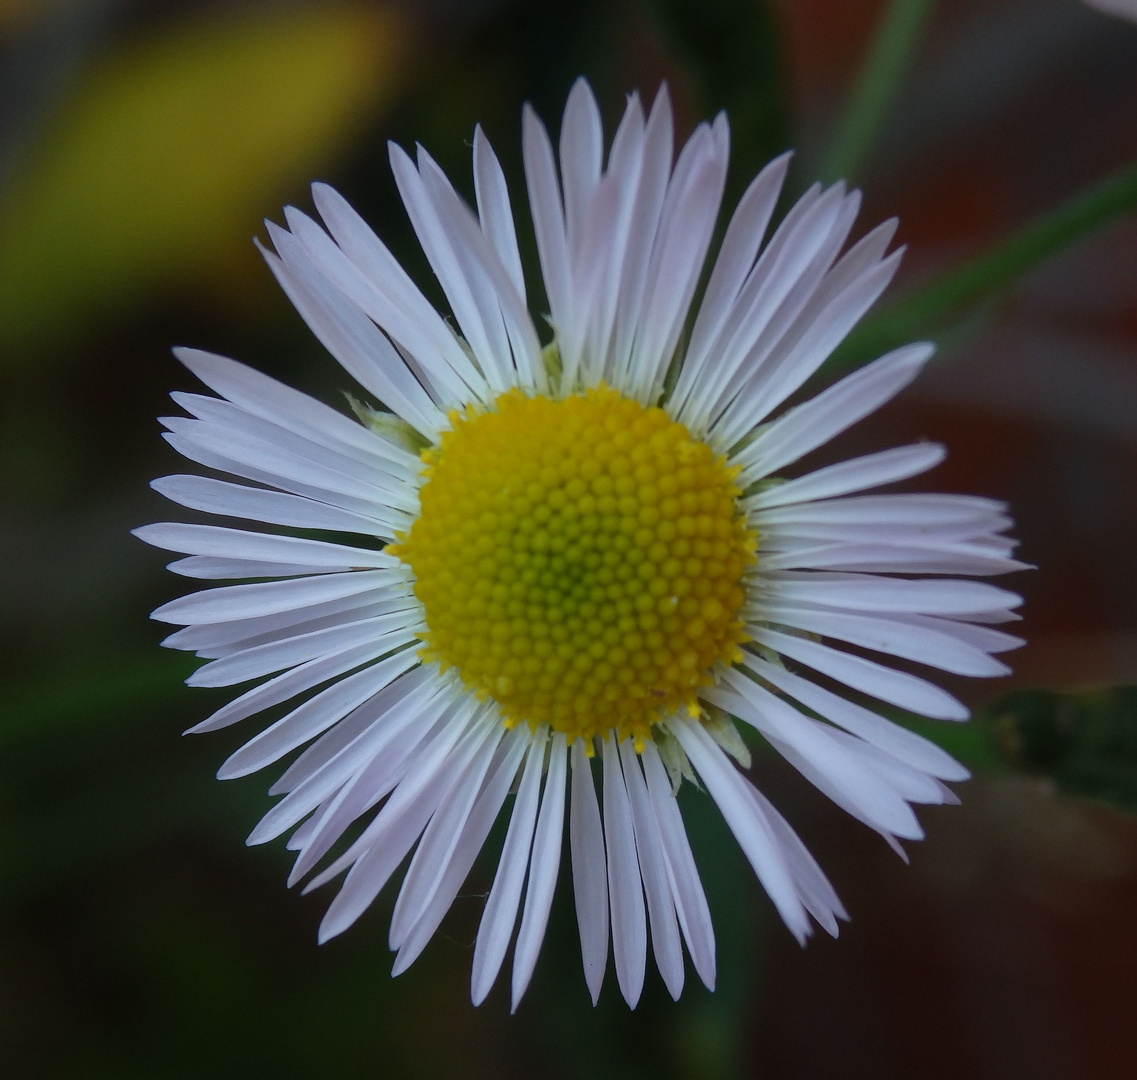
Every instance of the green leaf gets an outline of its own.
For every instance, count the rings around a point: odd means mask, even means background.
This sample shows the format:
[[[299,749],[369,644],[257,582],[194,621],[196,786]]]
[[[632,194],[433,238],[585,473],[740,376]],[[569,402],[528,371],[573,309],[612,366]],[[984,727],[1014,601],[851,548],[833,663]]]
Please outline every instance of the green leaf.
[[[909,341],[944,331],[953,339],[977,327],[976,314],[981,306],[1048,258],[1060,252],[1093,231],[1137,209],[1137,162],[1079,194],[1062,206],[1018,231],[1006,240],[959,267],[942,274],[929,283],[912,290],[862,322],[825,366],[825,377],[860,366]]]
[[[217,270],[286,194],[328,160],[344,143],[357,123],[393,92],[405,36],[395,13],[379,7],[279,5],[184,22],[107,58],[80,81],[15,184],[0,219],[0,326],[7,363],[17,363],[36,347],[134,299],[139,292]]]
[[[1050,778],[1060,791],[1097,800],[1121,808],[1137,811],[1137,686],[1118,687],[1065,693],[1042,689],[1018,690],[1005,695],[981,711],[975,720],[986,728],[990,739],[1004,762],[1017,769]]]
[[[821,176],[828,182],[855,178],[899,89],[928,16],[936,0],[892,0],[883,17],[852,91]]]

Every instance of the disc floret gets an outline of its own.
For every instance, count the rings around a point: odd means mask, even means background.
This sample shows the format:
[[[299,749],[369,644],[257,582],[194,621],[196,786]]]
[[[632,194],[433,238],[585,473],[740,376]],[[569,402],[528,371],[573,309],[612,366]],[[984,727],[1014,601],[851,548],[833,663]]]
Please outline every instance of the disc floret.
[[[647,408],[604,386],[558,400],[512,390],[499,396],[491,409],[453,413],[438,445],[422,454],[426,467],[419,514],[409,533],[389,550],[410,565],[425,613],[424,658],[455,669],[472,691],[496,699],[509,726],[523,721],[586,739],[614,728],[641,746],[655,723],[679,709],[698,716],[697,690],[711,681],[713,666],[740,658],[745,575],[754,560],[756,540],[737,507],[736,470],[659,408]]]

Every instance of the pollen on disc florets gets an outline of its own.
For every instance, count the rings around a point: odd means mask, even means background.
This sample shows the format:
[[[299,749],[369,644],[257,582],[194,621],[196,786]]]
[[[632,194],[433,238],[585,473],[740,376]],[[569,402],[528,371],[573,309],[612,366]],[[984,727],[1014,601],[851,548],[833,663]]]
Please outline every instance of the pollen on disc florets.
[[[711,681],[712,666],[739,657],[744,574],[754,559],[756,539],[737,509],[735,471],[660,408],[647,408],[604,386],[558,400],[514,390],[502,394],[490,409],[453,413],[438,446],[422,453],[427,467],[419,514],[408,534],[389,550],[413,568],[416,594],[425,609],[424,658],[456,669],[467,687],[498,702],[508,725],[523,721],[586,739],[614,728],[641,746],[655,723],[679,708],[697,716],[696,691]]]

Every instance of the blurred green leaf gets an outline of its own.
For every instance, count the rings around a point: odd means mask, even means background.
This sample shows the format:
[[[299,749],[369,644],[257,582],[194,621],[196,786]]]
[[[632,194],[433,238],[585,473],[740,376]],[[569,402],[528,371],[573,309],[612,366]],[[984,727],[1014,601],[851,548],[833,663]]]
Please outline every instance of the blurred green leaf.
[[[976,326],[975,314],[980,305],[1053,256],[1099,228],[1137,210],[1137,162],[1071,198],[1071,200],[966,263],[905,294],[864,320],[823,368],[826,377],[861,366],[886,352],[917,338],[946,331],[950,338]]]
[[[991,704],[977,716],[1002,759],[1014,768],[1049,777],[1062,792],[1094,799],[1122,809],[1137,810],[1137,686],[1119,687],[1073,692],[1030,689],[1011,692]]]
[[[213,269],[300,178],[305,179],[345,141],[356,122],[393,92],[406,37],[399,18],[386,8],[343,5],[300,7],[277,5],[243,13],[213,14],[123,49],[81,79],[39,149],[15,183],[0,220],[0,332],[7,363],[18,363],[32,348],[92,316],[129,300],[140,290]]]
[[[900,87],[925,24],[936,0],[893,0],[886,9],[852,90],[821,177],[828,182],[855,178]]]

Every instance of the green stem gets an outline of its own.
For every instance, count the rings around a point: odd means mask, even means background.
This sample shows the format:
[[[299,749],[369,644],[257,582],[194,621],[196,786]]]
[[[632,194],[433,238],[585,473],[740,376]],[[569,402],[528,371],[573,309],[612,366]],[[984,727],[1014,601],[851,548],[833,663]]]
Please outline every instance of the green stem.
[[[849,102],[821,175],[830,181],[855,177],[877,133],[884,115],[896,94],[927,16],[936,0],[891,0],[856,80]]]
[[[939,331],[967,314],[967,309],[998,292],[1044,261],[1091,232],[1137,208],[1137,161],[1072,199],[1063,206],[1027,226],[993,248],[902,297],[865,322],[854,332],[827,366],[827,374],[858,367],[886,351],[912,339]]]

